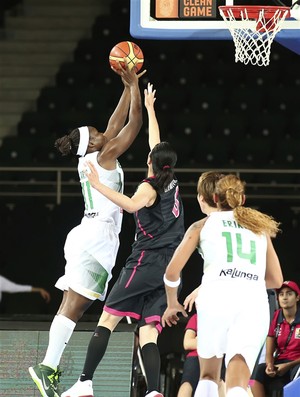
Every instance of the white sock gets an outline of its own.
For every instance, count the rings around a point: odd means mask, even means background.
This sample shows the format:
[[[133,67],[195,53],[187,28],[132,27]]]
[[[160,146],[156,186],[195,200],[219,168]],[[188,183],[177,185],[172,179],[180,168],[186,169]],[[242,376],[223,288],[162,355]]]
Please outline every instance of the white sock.
[[[204,379],[199,381],[195,392],[194,397],[218,397],[218,384],[213,381]]]
[[[54,369],[56,369],[60,361],[61,357],[68,342],[71,336],[76,325],[76,323],[66,317],[62,315],[56,315],[53,320],[49,332],[49,341],[47,350],[44,358],[42,364],[49,366]]]
[[[244,388],[236,386],[236,387],[231,388],[227,391],[226,396],[227,397],[248,397],[248,393]]]

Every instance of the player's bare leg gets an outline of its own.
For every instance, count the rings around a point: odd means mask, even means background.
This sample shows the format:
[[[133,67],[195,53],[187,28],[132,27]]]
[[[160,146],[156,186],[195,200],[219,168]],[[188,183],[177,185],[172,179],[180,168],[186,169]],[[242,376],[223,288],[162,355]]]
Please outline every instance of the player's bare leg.
[[[249,369],[243,356],[238,354],[229,361],[226,372],[226,397],[248,397],[248,392],[247,392],[249,380],[251,375]]]
[[[200,380],[196,389],[195,393],[195,397],[217,397],[219,396],[218,392],[218,388],[220,379],[220,375],[222,363],[222,358],[214,357],[207,359],[200,357],[199,361],[201,370],[200,375]]]

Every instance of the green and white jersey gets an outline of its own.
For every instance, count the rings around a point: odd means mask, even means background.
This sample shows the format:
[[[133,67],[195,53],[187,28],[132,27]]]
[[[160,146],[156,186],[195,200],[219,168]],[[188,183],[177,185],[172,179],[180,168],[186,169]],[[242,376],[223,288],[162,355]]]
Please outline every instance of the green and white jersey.
[[[200,243],[199,252],[204,260],[204,267],[203,272],[202,285],[213,282],[224,281],[236,287],[239,285],[243,288],[248,286],[251,288],[265,289],[266,254],[267,250],[267,240],[265,235],[257,235],[249,230],[242,227],[236,222],[232,211],[218,211],[210,214],[200,233]]]
[[[231,359],[238,354],[243,356],[251,374],[261,347],[265,340],[269,324],[269,307],[265,281],[267,239],[265,235],[257,235],[249,230],[242,227],[237,223],[233,215],[233,211],[218,211],[210,214],[200,233],[200,246],[199,250],[204,259],[204,272],[196,301],[196,305],[198,317],[198,327],[201,331],[201,336],[197,340],[197,350],[202,358],[221,357],[225,356],[226,367]],[[256,319],[252,323],[249,319]]]
[[[124,185],[124,173],[118,161],[116,161],[116,168],[113,170],[107,170],[103,168],[98,164],[97,160],[98,150],[97,152],[91,153],[79,158],[78,170],[85,206],[85,215],[96,214],[97,219],[106,222],[114,223],[116,227],[116,231],[119,233],[121,229],[123,210],[112,202],[91,186],[84,172],[86,169],[85,163],[90,160],[98,171],[100,182],[118,192],[123,193]]]

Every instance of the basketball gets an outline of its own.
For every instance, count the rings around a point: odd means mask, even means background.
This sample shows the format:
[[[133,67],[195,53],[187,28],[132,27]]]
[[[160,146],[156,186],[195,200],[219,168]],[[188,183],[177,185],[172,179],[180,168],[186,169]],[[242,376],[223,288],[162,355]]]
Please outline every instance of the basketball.
[[[133,67],[136,73],[142,68],[144,60],[143,52],[138,45],[130,41],[124,41],[115,45],[110,52],[109,57],[109,62],[112,67],[118,68],[118,64],[117,61],[119,61],[121,66],[124,65],[124,57],[127,63],[130,71]]]

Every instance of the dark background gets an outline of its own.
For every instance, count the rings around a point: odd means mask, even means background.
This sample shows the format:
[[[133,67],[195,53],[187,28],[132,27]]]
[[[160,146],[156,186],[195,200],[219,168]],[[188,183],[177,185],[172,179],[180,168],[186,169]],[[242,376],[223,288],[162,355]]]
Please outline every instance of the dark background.
[[[39,294],[3,294],[0,309],[0,319],[22,319],[50,322],[57,310],[63,294],[53,286],[64,271],[65,263],[63,249],[67,233],[81,221],[83,206],[76,167],[78,159],[62,158],[53,147],[56,138],[81,125],[92,125],[103,131],[122,91],[120,80],[109,68],[108,55],[112,47],[120,41],[132,40],[142,48],[145,58],[144,67],[147,71],[140,84],[141,91],[151,82],[157,90],[156,110],[163,140],[169,140],[178,152],[177,174],[181,183],[186,226],[203,217],[196,199],[197,180],[203,169],[248,170],[241,175],[247,182],[247,205],[272,215],[281,223],[282,231],[273,242],[280,259],[285,279],[299,281],[298,248],[299,243],[300,185],[300,124],[299,107],[300,67],[299,56],[283,47],[275,41],[272,46],[270,66],[262,67],[235,63],[233,41],[167,40],[140,40],[129,35],[129,0],[110,0],[110,16],[96,16],[92,24],[91,37],[80,40],[73,54],[73,60],[62,64],[55,77],[55,84],[42,89],[36,103],[36,110],[25,112],[17,128],[17,135],[6,137],[0,147],[0,167],[73,167],[73,171],[63,177],[67,193],[75,180],[75,195],[63,198],[61,204],[57,204],[54,197],[28,197],[17,194],[23,186],[34,187],[35,174],[31,171],[11,173],[0,171],[0,274],[18,283],[45,287],[52,295],[51,303],[46,304]],[[185,323],[182,319],[178,326],[164,331],[159,339],[165,385],[166,395],[176,395],[184,358],[182,340]],[[120,159],[123,168],[144,168],[148,152],[147,133],[147,116],[144,109],[144,124],[134,144]],[[134,233],[134,223],[132,215],[125,213],[120,237],[121,245],[110,285],[110,289],[131,250]],[[180,297],[181,302],[201,282],[202,260],[196,251],[183,271],[183,286]],[[5,40],[5,21],[1,14],[5,10],[17,15],[22,11],[22,0],[5,0],[0,3],[1,40]],[[102,302],[96,301],[82,318],[96,324],[103,306]],[[140,178],[128,170],[125,174],[126,193],[131,195]],[[55,187],[55,173],[49,172],[42,176]],[[274,169],[282,170],[280,174],[271,174]],[[7,196],[5,188],[16,193]],[[183,174],[182,169],[191,170]]]
[[[178,151],[178,168],[187,167],[195,169],[208,168],[240,168],[267,169],[278,168],[288,170],[280,177],[289,181],[297,191],[298,177],[287,174],[289,169],[298,169],[300,162],[299,134],[300,130],[298,96],[300,83],[299,68],[299,56],[275,42],[272,48],[270,67],[247,66],[234,62],[234,47],[232,41],[190,41],[144,40],[132,38],[129,33],[129,0],[111,1],[111,16],[95,16],[91,38],[81,40],[74,52],[74,61],[63,64],[57,74],[55,87],[44,87],[37,102],[37,111],[24,113],[22,120],[18,126],[18,136],[5,139],[0,149],[0,165],[74,166],[74,173],[71,178],[77,180],[76,159],[62,158],[54,151],[53,144],[55,138],[82,124],[94,125],[103,130],[122,90],[119,79],[110,69],[108,63],[108,52],[118,41],[133,40],[143,49],[147,72],[141,83],[141,91],[150,80],[157,89],[156,109],[163,139],[170,140]],[[63,246],[66,236],[70,229],[79,223],[83,212],[82,198],[66,198],[60,206],[48,199],[6,197],[1,196],[0,220],[0,273],[18,283],[42,286],[51,292],[52,298],[50,305],[46,305],[40,296],[31,294],[4,294],[0,309],[3,314],[33,313],[38,314],[55,314],[61,299],[61,292],[55,289],[54,283],[64,272]],[[273,215],[282,225],[282,233],[275,239],[274,244],[281,261],[285,279],[299,280],[297,243],[298,239],[298,214],[299,198],[266,198],[249,198],[247,204]],[[130,150],[119,159],[124,167],[144,167],[147,153],[147,117],[144,113],[144,124],[138,138]],[[134,234],[134,223],[131,215],[125,213],[119,252],[111,287],[130,252]],[[202,261],[196,251],[183,272],[182,299],[201,282]],[[196,184],[200,171],[189,177],[194,197],[184,197],[186,227],[203,216],[196,201]],[[88,90],[98,93],[93,109],[79,108],[76,99],[85,95]],[[102,302],[95,302],[86,314],[98,314],[102,307]],[[246,178],[246,182],[260,182],[259,176],[250,173]],[[20,153],[19,162],[11,156],[11,146]],[[25,148],[30,148],[29,158],[21,158]],[[127,172],[124,181],[132,181],[132,175]],[[33,124],[36,130],[34,138],[29,131]],[[48,105],[53,102],[57,104],[54,112]],[[275,182],[265,177],[268,184]],[[105,28],[110,34],[104,35]]]

